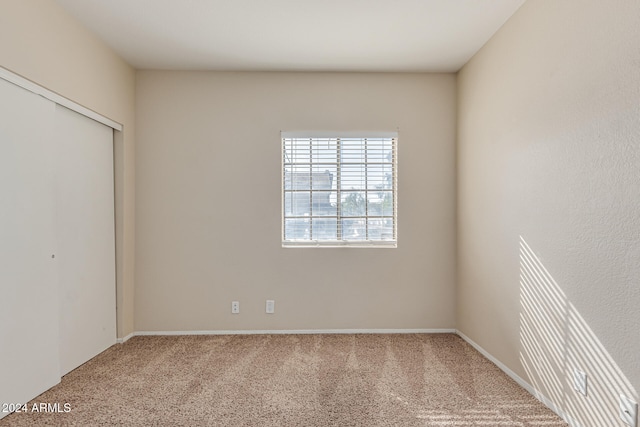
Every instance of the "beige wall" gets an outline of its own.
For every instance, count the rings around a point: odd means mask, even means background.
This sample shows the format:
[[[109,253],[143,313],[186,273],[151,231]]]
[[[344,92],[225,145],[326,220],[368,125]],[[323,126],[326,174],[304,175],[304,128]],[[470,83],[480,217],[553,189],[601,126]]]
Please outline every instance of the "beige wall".
[[[136,261],[135,329],[141,331],[421,328],[454,328],[455,250],[455,75],[395,74],[240,73],[139,71],[137,76]],[[399,240],[398,249],[351,249],[343,248],[281,249],[281,130],[393,130],[399,128]],[[265,299],[276,300],[276,314],[265,315]],[[240,300],[241,314],[230,315],[231,300]]]
[[[617,393],[624,392],[637,400],[640,387],[640,341],[637,328],[640,324],[640,208],[640,3],[636,0],[529,0],[458,74],[458,164],[459,176],[458,269],[459,275],[457,321],[460,330],[552,400],[555,405],[584,426],[617,425]],[[569,377],[577,366],[589,375],[589,394],[587,398],[574,392]]]
[[[134,156],[135,121],[134,117],[135,71],[103,43],[81,26],[53,1],[45,0],[2,0],[0,19],[0,66],[37,83],[109,118],[123,124],[124,131],[115,133],[116,213],[117,273],[118,290],[118,337],[124,337],[133,331],[134,229]]]

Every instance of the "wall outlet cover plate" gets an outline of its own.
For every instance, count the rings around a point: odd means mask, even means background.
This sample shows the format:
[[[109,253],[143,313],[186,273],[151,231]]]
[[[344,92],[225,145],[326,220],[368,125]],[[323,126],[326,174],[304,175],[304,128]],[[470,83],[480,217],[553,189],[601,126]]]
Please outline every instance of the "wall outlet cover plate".
[[[273,300],[266,300],[266,313],[271,314],[273,314],[275,311],[275,301]]]
[[[586,396],[587,394],[587,377],[586,373],[576,368],[574,370],[574,387],[577,391]]]
[[[638,404],[627,397],[621,394],[619,402],[620,412],[620,418],[628,425],[632,427],[637,427],[637,422]]]

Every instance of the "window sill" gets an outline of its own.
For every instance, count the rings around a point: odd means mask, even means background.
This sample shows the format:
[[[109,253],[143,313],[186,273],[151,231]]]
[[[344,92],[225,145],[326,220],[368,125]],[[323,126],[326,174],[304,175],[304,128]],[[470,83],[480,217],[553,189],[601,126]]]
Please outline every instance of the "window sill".
[[[397,241],[282,241],[282,248],[397,248]]]

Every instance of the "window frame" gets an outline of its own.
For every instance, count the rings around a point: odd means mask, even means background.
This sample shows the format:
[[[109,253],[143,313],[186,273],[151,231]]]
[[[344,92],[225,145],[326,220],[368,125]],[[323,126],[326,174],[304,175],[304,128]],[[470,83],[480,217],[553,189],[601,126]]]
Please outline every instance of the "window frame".
[[[354,248],[397,248],[398,234],[398,217],[397,213],[398,197],[397,167],[398,159],[398,132],[357,132],[301,131],[287,132],[281,131],[280,155],[281,159],[281,243],[283,248],[335,248],[339,247]],[[286,175],[285,140],[294,139],[370,139],[392,139],[392,158],[390,163],[392,171],[392,178],[391,193],[393,197],[392,206],[393,212],[391,216],[393,223],[393,238],[382,240],[351,240],[347,239],[333,240],[315,239],[317,240],[297,239],[285,240],[287,215],[286,208]],[[336,191],[338,196],[341,192],[341,179],[340,172],[344,166],[339,159],[336,163],[337,174],[336,178]],[[336,215],[331,216],[338,222],[351,217],[342,215],[340,207],[336,205]],[[367,221],[372,220],[367,210],[363,218]],[[322,216],[308,216],[311,220],[324,217]],[[361,165],[366,165],[369,163],[366,159]],[[380,215],[384,218],[389,216]],[[310,172],[311,176],[315,172]]]

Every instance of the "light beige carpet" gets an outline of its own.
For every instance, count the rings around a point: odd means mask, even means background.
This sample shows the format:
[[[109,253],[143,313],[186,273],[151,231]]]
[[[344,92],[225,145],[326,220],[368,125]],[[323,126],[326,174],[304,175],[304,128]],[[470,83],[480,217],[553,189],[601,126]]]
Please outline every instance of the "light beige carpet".
[[[399,335],[281,335],[136,337],[121,345],[115,345],[64,377],[61,383],[30,402],[28,408],[35,403],[58,403],[62,411],[66,402],[71,406],[69,413],[14,413],[0,420],[0,426],[94,426],[111,425],[134,426],[486,426],[568,426],[564,422],[460,338],[451,334],[405,334]]]

